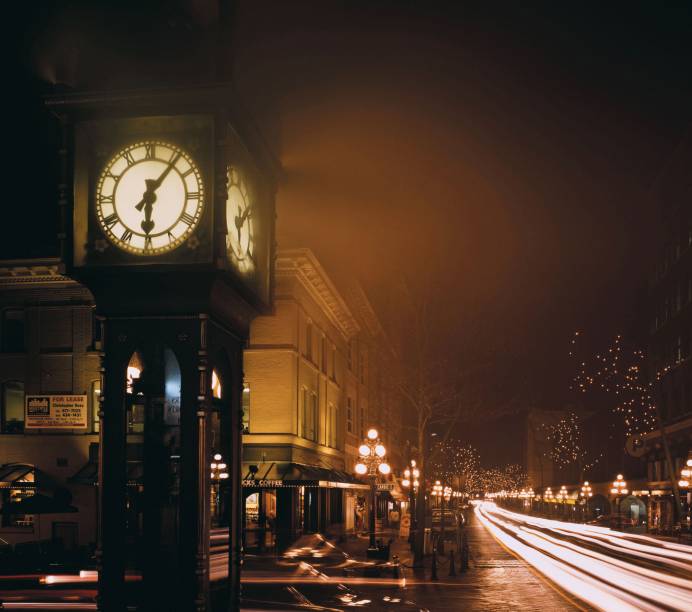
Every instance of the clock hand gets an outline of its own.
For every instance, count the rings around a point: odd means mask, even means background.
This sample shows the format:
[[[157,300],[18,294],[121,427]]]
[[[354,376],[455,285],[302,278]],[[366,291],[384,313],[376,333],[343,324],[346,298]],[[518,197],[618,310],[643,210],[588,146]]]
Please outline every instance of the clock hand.
[[[134,207],[140,212],[145,205],[148,198],[152,196],[170,172],[175,164],[181,156],[181,153],[177,152],[169,162],[167,166],[162,173],[157,179],[145,179],[146,189],[140,202]]]
[[[181,156],[181,152],[177,152],[171,159],[168,165],[159,177],[155,182],[154,190],[158,188],[169,173],[175,164]]]
[[[141,223],[142,230],[148,235],[154,227],[155,223],[151,218],[153,205],[157,199],[156,191],[165,179],[181,156],[181,152],[176,152],[171,159],[166,167],[157,179],[145,179],[146,188],[141,201],[135,207],[137,211],[144,209],[144,219]]]
[[[236,215],[234,219],[235,225],[236,226],[238,243],[240,246],[241,242],[241,230],[248,215],[249,211],[249,206],[243,211],[242,215]]]
[[[143,206],[145,219],[141,222],[141,226],[144,232],[148,235],[156,224],[151,220],[151,216],[154,202],[156,201],[157,197],[155,193],[155,181],[151,179],[145,179],[146,186],[146,190],[143,196],[141,203]]]

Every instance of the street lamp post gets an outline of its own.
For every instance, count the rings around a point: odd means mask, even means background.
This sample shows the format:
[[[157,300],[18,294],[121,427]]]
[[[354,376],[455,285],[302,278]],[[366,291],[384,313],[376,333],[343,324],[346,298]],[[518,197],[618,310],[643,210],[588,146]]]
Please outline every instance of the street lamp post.
[[[420,473],[416,465],[416,460],[410,460],[410,469],[408,466],[404,471],[404,478],[402,481],[402,486],[408,489],[409,499],[409,513],[410,517],[409,542],[413,545],[414,539],[414,535],[417,528],[416,507],[416,497],[418,490]]]
[[[436,480],[432,488],[430,495],[436,499],[436,505],[440,510],[440,532],[442,532],[444,525],[443,501],[443,494],[444,488],[441,484],[439,480]],[[436,543],[436,549],[441,552],[440,546],[441,537],[441,533]]]
[[[560,514],[562,519],[565,519],[564,504],[568,496],[567,488],[563,485],[560,489],[556,496],[556,497],[560,504]]]
[[[210,463],[210,476],[212,483],[214,510],[213,515],[218,523],[220,508],[220,481],[228,479],[229,475],[227,471],[227,465],[222,460],[222,454],[216,453],[213,457],[214,461]]]
[[[586,482],[585,480],[580,492],[580,497],[582,508],[582,520],[586,523],[586,517],[588,501],[592,496],[592,488],[587,480]]]
[[[544,492],[543,498],[544,506],[546,501],[548,502],[548,511],[547,513],[549,516],[552,515],[551,506],[549,505],[551,501],[554,501],[554,499],[551,487],[547,487]]]
[[[378,550],[375,537],[376,507],[376,481],[378,472],[384,475],[390,474],[391,469],[386,460],[386,450],[380,441],[378,431],[372,427],[367,433],[367,437],[359,448],[359,463],[356,464],[355,469],[356,473],[360,475],[368,475],[370,479],[371,489],[369,544],[368,552],[373,552]]]
[[[620,507],[620,503],[621,497],[628,494],[627,483],[623,479],[622,474],[618,474],[615,481],[613,481],[612,486],[610,492],[615,496],[616,500],[617,513],[618,519],[617,518],[618,529],[621,530],[622,528],[622,517]]]

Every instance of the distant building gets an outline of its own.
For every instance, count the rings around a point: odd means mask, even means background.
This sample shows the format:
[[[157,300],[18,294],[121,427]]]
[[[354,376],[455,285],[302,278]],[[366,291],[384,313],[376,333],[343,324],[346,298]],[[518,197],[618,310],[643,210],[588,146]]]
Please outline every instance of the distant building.
[[[81,485],[73,479],[88,464],[99,437],[98,400],[100,390],[99,351],[92,338],[93,299],[88,290],[60,273],[59,260],[0,261],[0,538],[12,544],[33,540],[60,540],[66,549],[94,546],[96,535],[96,495],[93,480]],[[77,398],[79,427],[70,428],[68,423],[54,422],[38,428],[25,420],[25,396],[39,396],[42,403],[47,396],[71,396]],[[44,503],[38,514],[21,510],[28,498],[38,494]]]
[[[692,170],[692,139],[688,138],[675,155],[660,177],[656,189],[657,204],[662,213],[662,237],[660,252],[649,294],[650,332],[648,349],[650,377],[654,384],[654,392],[665,426],[674,464],[676,480],[680,475],[680,471],[692,449]],[[649,527],[668,532],[672,527],[672,483],[667,473],[663,446],[660,433],[656,430],[643,437],[643,444],[635,451],[646,461],[649,492]],[[681,494],[686,501],[689,513],[689,493],[682,489]]]

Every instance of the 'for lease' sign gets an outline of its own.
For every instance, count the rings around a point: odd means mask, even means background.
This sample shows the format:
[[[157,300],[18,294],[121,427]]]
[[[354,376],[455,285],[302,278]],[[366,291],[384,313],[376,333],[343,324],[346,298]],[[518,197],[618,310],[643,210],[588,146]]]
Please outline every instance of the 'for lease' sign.
[[[46,429],[74,429],[87,427],[87,395],[27,395],[25,403],[25,429],[41,428]]]

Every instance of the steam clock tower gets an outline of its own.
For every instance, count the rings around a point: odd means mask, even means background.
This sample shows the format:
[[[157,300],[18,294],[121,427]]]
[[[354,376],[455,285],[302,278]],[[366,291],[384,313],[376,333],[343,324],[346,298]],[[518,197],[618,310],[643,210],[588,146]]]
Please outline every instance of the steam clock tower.
[[[270,309],[274,236],[274,204],[276,165],[250,123],[236,105],[234,92],[224,85],[173,90],[68,94],[50,98],[47,103],[60,120],[62,174],[59,194],[62,228],[61,247],[67,273],[89,288],[96,302],[95,349],[100,351],[102,368],[98,481],[99,521],[97,555],[99,574],[99,610],[123,610],[133,603],[146,610],[226,610],[235,608],[239,590],[242,351],[253,316]],[[224,480],[209,468],[225,462]]]

